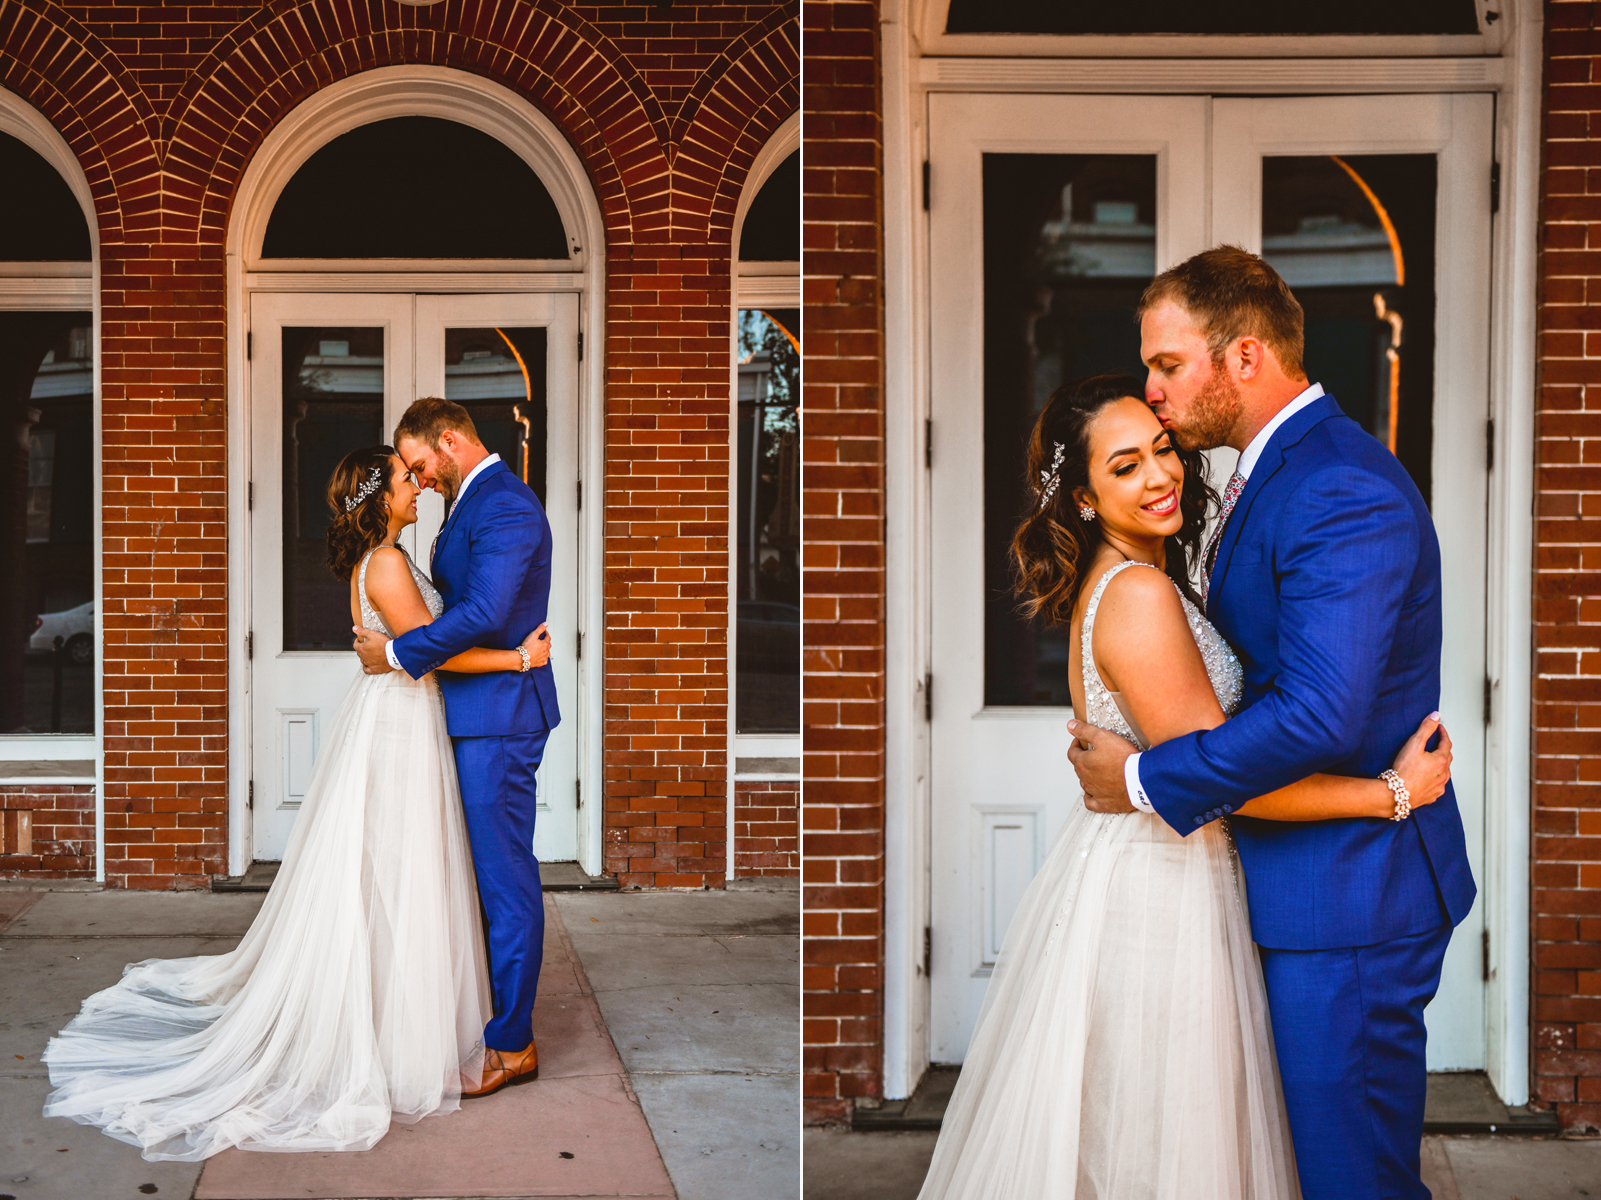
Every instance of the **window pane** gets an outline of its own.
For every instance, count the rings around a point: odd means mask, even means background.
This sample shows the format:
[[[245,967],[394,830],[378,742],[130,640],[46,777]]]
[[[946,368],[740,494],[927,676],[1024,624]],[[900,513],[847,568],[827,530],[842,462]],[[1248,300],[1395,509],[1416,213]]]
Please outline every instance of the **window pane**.
[[[1473,34],[1479,32],[1475,0],[1349,0],[1342,4],[1285,3],[1279,0],[1151,0],[1137,4],[1066,3],[1055,0],[952,0],[947,17],[948,33],[1165,34]]]
[[[0,419],[15,436],[6,438],[13,511],[23,518],[7,522],[0,538],[0,624],[20,635],[0,640],[0,733],[93,733],[95,726],[94,663],[96,650],[93,581],[93,403],[92,322],[88,313],[0,313]]]
[[[498,140],[469,126],[432,117],[401,117],[370,123],[334,139],[308,159],[286,186],[276,204],[264,236],[263,258],[472,258],[567,259],[570,253],[559,213],[542,181],[522,159]]]
[[[799,312],[792,310],[742,310],[739,314],[737,541],[736,733],[799,732],[800,621],[798,556],[800,539],[799,426]]]
[[[774,170],[753,200],[742,225],[737,257],[741,261],[798,261],[800,257],[800,156],[797,150]]]
[[[447,329],[445,398],[467,407],[485,447],[497,454],[544,502],[546,498],[546,330],[542,327],[514,328],[484,328]]]
[[[1155,157],[1127,155],[985,155],[983,159],[985,380],[984,384],[985,684],[985,705],[1070,705],[1068,631],[1025,619],[1019,612],[1008,548],[1017,522],[1032,494],[1023,473],[1028,432],[1050,395],[1061,383],[1110,370],[1143,376],[1134,308],[1155,267]]]
[[[1263,166],[1263,256],[1284,276],[1306,312],[1306,374],[1336,397],[1345,412],[1395,452],[1427,501],[1431,493],[1433,402],[1436,161],[1432,155],[1266,157]]]
[[[287,327],[283,329],[283,650],[349,650],[350,640],[349,588],[327,568],[325,537],[331,516],[325,495],[337,463],[352,450],[383,443],[384,331],[380,328]]]
[[[60,174],[32,148],[10,135],[0,134],[0,211],[0,261],[89,261],[92,255],[89,231],[81,206]]]

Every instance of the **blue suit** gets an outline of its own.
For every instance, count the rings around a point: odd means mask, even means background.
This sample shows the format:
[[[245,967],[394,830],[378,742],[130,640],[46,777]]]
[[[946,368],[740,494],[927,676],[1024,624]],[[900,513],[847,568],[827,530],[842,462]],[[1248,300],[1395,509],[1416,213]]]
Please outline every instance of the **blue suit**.
[[[481,901],[486,915],[495,1015],[484,1031],[488,1049],[522,1051],[532,1040],[532,1013],[542,959],[544,916],[538,866],[532,851],[537,800],[535,776],[547,738],[560,721],[552,669],[548,663],[527,673],[437,674],[445,704]],[[408,674],[417,679],[460,652],[476,646],[512,650],[548,616],[552,531],[537,497],[503,463],[485,467],[455,503],[434,548],[431,573],[445,603],[442,616],[393,640],[395,655]]]
[[[1285,421],[1264,449],[1221,537],[1209,585],[1208,615],[1236,651],[1245,671],[1245,708],[1222,726],[1157,745],[1139,759],[1140,781],[1159,815],[1184,835],[1252,799],[1318,771],[1374,778],[1439,701],[1442,628],[1439,548],[1427,506],[1398,460],[1324,396]],[[1476,892],[1453,790],[1402,822],[1362,819],[1293,823],[1234,817],[1231,823],[1247,880],[1253,935],[1260,946],[1280,1065],[1305,1200],[1429,1196],[1418,1177],[1425,1082],[1423,1009],[1436,990],[1450,930],[1468,914]]]

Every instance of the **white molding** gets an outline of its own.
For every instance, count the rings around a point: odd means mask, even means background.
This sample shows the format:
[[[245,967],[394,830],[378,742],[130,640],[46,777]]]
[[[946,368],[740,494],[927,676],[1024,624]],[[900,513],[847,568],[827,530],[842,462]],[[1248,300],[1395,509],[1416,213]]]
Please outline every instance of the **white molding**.
[[[0,280],[10,277],[44,279],[69,278],[90,281],[93,275],[93,263],[74,261],[0,261]]]
[[[80,205],[89,230],[90,256],[87,297],[80,291],[69,292],[61,281],[68,280],[81,287],[83,264],[59,264],[44,277],[31,277],[32,292],[25,286],[13,290],[3,308],[35,307],[64,310],[85,309],[91,312],[93,344],[92,382],[93,394],[93,495],[92,568],[95,605],[95,732],[92,737],[95,766],[95,849],[96,881],[105,882],[104,744],[104,662],[102,362],[101,327],[101,249],[97,214],[85,172],[67,142],[44,116],[11,91],[0,87],[0,130],[29,145],[57,170]],[[53,295],[56,303],[39,302]]]
[[[740,309],[758,307],[800,307],[800,264],[796,262],[739,262],[737,255],[745,217],[757,193],[776,168],[801,145],[800,115],[798,111],[786,118],[754,157],[736,205],[730,243],[733,301],[730,314],[730,367],[728,400],[727,547],[727,708],[725,880],[736,878],[735,829],[735,767],[741,738],[736,734],[738,549],[738,316]],[[800,754],[797,734],[794,755]]]
[[[82,761],[97,758],[99,738],[95,735],[69,734],[33,734],[0,736],[0,762],[27,761]],[[0,783],[14,781],[0,779]]]
[[[919,65],[920,82],[931,91],[1038,93],[1215,94],[1284,94],[1425,93],[1498,90],[1505,81],[1505,64],[1498,58],[1291,59],[1203,58],[1173,60],[1161,58],[1009,58],[955,57],[922,59]]]
[[[40,310],[59,311],[90,310],[95,306],[97,289],[91,278],[0,276],[0,310]]]
[[[246,169],[234,200],[226,243],[229,556],[229,872],[238,875],[249,865],[250,677],[242,639],[251,626],[248,529],[245,494],[250,458],[246,319],[251,291],[342,292],[579,292],[579,324],[588,345],[579,369],[579,473],[589,485],[588,501],[579,515],[579,620],[586,644],[578,669],[578,696],[565,718],[579,721],[577,761],[586,802],[579,814],[579,862],[592,875],[603,868],[603,690],[606,647],[603,586],[605,495],[604,418],[605,226],[582,160],[555,123],[514,92],[479,76],[442,67],[409,65],[373,69],[315,91],[272,129]],[[325,142],[364,123],[402,115],[434,115],[473,126],[507,145],[533,168],[553,197],[574,255],[549,273],[527,271],[532,262],[362,260],[328,261],[259,260],[260,243],[274,202],[295,171]]]

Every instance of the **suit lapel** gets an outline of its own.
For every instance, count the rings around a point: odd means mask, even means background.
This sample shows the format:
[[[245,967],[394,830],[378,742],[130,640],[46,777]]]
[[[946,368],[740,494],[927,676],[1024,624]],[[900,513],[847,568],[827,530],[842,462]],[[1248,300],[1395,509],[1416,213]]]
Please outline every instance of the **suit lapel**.
[[[487,468],[474,480],[471,488],[452,505],[443,529],[436,540],[430,562],[430,571],[447,544],[451,533],[462,510],[474,503],[482,493],[488,480],[501,469],[507,469],[502,461]]]
[[[1285,464],[1288,453],[1317,425],[1342,411],[1332,397],[1325,395],[1299,412],[1276,431],[1258,459],[1221,537],[1213,571],[1208,581],[1207,616],[1211,620],[1215,615],[1230,561],[1257,498]]]

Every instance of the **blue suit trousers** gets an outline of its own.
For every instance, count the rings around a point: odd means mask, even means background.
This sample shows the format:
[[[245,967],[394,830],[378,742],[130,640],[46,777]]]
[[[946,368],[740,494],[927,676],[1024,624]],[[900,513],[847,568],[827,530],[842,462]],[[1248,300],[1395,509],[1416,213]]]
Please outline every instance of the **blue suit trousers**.
[[[1420,1177],[1420,1152],[1426,1089],[1424,1008],[1436,993],[1452,928],[1448,920],[1437,928],[1364,947],[1303,951],[1260,948],[1273,1031],[1304,1200],[1430,1200]]]
[[[532,851],[537,805],[536,775],[549,730],[514,735],[453,738],[454,753],[480,897],[487,921],[487,944],[495,1012],[485,1029],[485,1047],[502,1051],[522,1051],[532,1040],[532,1014],[542,962],[544,915],[538,863]]]

